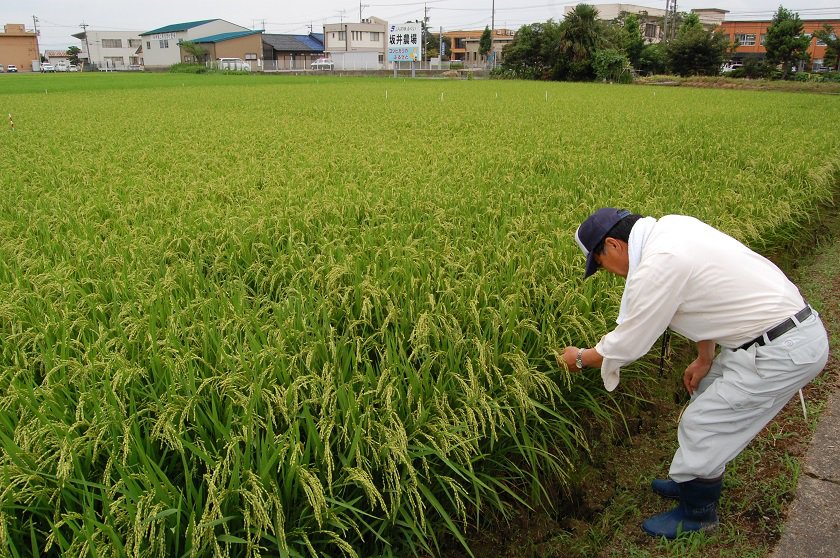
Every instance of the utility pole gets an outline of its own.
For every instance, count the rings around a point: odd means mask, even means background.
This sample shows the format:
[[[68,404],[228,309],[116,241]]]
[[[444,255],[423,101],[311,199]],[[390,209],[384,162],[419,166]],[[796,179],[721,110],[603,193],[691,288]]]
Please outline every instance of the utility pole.
[[[672,10],[671,37],[672,39],[676,37],[677,31],[677,0],[673,0]]]
[[[495,0],[492,0],[491,26],[491,43],[490,50],[492,58],[492,68],[495,68],[496,58],[494,47],[495,31]]]
[[[80,26],[83,30],[85,39],[86,50],[87,62],[91,64],[91,56],[86,28],[89,26],[83,22]],[[82,71],[84,71],[84,61],[82,64]]]
[[[41,58],[40,54],[39,37],[38,26],[37,28],[38,18],[34,15],[32,15],[36,41],[36,50],[39,66],[40,69]]]
[[[668,42],[668,24],[670,9],[670,0],[666,0],[665,14],[663,20],[663,24],[662,35],[663,37],[662,42]]]
[[[421,32],[422,39],[421,40],[421,65],[425,61],[426,55],[426,37],[425,39],[427,24],[428,26],[429,17],[428,13],[429,9],[424,2],[424,17]]]
[[[367,4],[362,4],[360,1],[359,8],[359,18],[360,24],[362,21],[362,11],[364,7],[369,7],[369,5]]]

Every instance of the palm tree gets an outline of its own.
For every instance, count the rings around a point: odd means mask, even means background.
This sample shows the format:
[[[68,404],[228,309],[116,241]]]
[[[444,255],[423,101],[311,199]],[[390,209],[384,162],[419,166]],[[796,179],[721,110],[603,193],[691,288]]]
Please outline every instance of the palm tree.
[[[594,6],[586,4],[578,4],[565,18],[560,27],[560,36],[557,61],[555,68],[555,77],[559,79],[574,80],[592,80],[595,75],[592,65],[595,52],[601,47],[603,39],[603,23],[598,18],[598,11]]]

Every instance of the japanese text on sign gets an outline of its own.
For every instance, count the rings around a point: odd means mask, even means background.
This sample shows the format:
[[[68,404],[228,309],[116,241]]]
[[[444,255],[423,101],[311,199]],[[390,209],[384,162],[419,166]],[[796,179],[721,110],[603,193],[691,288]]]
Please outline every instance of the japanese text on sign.
[[[420,23],[404,23],[406,24],[389,25],[388,30],[388,56],[387,60],[390,62],[399,61],[413,61],[421,59],[421,45],[422,29]]]

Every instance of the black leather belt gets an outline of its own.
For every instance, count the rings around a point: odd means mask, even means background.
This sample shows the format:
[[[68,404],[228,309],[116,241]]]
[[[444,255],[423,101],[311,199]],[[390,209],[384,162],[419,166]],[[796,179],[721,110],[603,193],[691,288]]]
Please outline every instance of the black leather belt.
[[[811,306],[807,305],[792,318],[789,318],[766,332],[766,333],[738,347],[738,350],[747,349],[754,344],[761,346],[765,345],[767,342],[771,342],[795,327],[799,323],[803,321],[812,314]],[[766,335],[767,341],[764,340]]]

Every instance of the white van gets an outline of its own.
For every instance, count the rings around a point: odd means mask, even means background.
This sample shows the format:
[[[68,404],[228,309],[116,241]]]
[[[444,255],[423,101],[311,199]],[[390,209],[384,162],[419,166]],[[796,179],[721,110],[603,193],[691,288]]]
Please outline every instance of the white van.
[[[218,69],[230,71],[244,71],[249,72],[251,68],[249,63],[240,58],[218,58],[217,63]]]

